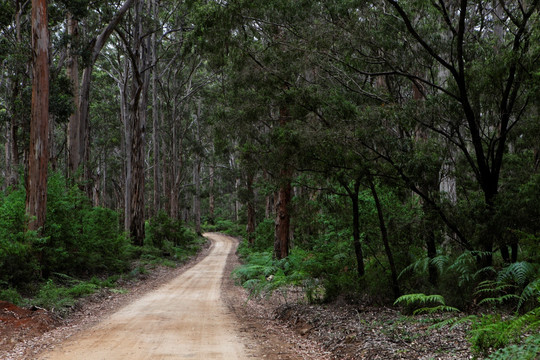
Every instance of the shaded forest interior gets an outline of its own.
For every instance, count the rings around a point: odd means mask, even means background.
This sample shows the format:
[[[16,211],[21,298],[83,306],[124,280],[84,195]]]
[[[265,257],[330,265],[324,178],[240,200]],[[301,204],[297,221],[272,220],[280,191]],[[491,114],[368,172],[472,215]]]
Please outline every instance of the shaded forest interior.
[[[383,0],[276,1],[66,0],[1,1],[0,15],[0,300],[49,306],[75,286],[81,293],[112,284],[123,274],[144,271],[144,263],[183,261],[201,246],[203,231],[223,231],[243,238],[239,252],[245,264],[233,272],[238,282],[255,295],[292,287],[300,287],[311,304],[339,300],[401,306],[405,313],[459,311],[474,314],[460,319],[471,327],[471,344],[480,353],[512,358],[514,351],[533,359],[540,351],[540,0],[411,1]]]

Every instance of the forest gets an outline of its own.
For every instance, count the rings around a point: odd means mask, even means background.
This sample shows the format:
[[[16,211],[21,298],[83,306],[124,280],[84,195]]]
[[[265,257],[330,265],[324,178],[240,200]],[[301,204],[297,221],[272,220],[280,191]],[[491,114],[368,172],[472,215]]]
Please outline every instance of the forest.
[[[486,357],[534,359],[540,352],[540,10],[539,0],[333,0],[319,1],[297,0],[122,0],[0,0],[0,300],[51,306],[51,296],[74,296],[99,287],[150,262],[172,263],[186,258],[201,246],[203,231],[225,232],[242,238],[238,252],[244,263],[232,275],[254,296],[290,287],[300,287],[309,303],[357,302],[400,307],[404,313],[457,313],[468,315],[450,318],[445,326],[466,322],[471,329],[471,346]]]

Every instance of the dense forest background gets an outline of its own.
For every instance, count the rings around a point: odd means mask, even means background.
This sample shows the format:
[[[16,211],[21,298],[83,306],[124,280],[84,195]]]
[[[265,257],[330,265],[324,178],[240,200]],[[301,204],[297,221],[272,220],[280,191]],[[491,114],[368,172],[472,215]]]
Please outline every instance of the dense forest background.
[[[289,285],[302,286],[309,301],[318,302],[344,297],[352,301],[419,304],[430,310],[493,308],[515,311],[515,319],[521,319],[520,334],[531,330],[530,312],[537,330],[540,289],[540,27],[539,0],[515,1],[339,0],[319,1],[170,1],[166,0],[78,1],[0,1],[0,188],[0,286],[2,297],[12,300],[38,293],[67,277],[83,278],[125,271],[133,258],[181,257],[204,230],[229,231],[246,239],[239,250],[247,263],[235,273],[239,281],[255,293]]]

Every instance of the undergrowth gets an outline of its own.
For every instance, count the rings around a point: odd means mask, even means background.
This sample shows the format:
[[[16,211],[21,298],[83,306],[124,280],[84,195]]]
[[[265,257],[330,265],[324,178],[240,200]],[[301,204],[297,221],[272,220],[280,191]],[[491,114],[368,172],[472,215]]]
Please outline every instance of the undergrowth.
[[[206,240],[197,236],[195,232],[162,212],[147,222],[147,236],[142,247],[134,246],[121,228],[118,213],[109,209],[91,206],[89,201],[77,185],[70,186],[60,174],[52,174],[48,182],[47,221],[39,236],[36,231],[26,231],[27,218],[25,214],[25,190],[22,186],[0,195],[0,299],[22,306],[33,305],[64,313],[80,298],[93,293],[104,287],[114,288],[116,281],[121,277],[128,279],[137,279],[157,265],[174,267],[185,262],[199,251]]]

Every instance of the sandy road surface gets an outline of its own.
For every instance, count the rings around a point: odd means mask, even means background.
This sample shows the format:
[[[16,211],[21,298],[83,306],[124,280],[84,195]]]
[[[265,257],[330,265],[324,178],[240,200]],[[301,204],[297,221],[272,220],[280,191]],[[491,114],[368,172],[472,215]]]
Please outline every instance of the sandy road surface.
[[[69,339],[55,350],[42,355],[41,359],[58,360],[71,359],[75,360],[148,359],[247,359],[244,348],[238,336],[233,317],[228,312],[220,297],[220,286],[228,254],[234,247],[234,240],[218,234],[205,234],[214,242],[209,255],[175,279],[127,306],[94,327]]]

